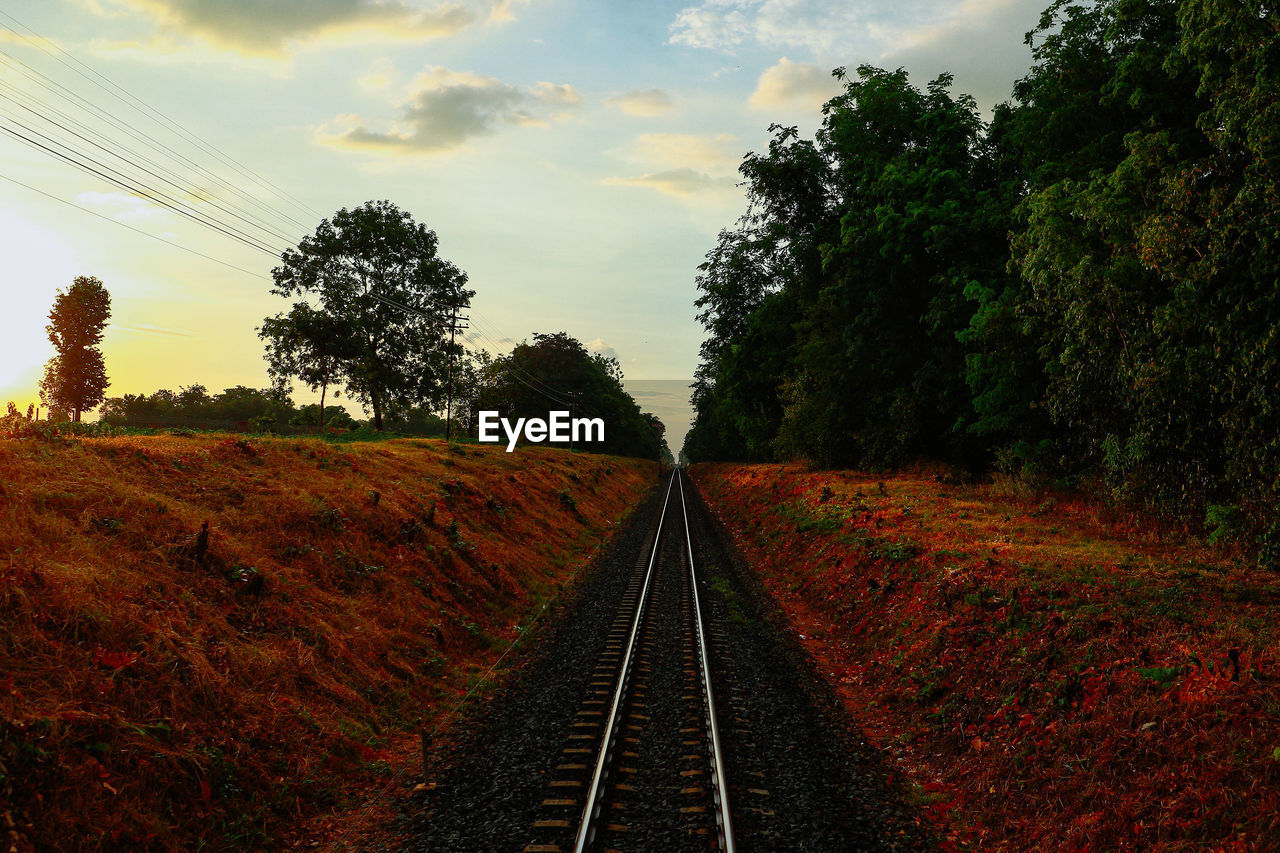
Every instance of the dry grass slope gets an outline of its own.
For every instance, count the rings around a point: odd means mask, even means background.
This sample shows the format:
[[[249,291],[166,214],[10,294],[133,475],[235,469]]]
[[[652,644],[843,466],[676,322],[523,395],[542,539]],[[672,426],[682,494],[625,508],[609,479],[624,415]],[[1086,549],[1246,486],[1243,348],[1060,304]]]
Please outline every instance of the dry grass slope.
[[[692,475],[872,740],[889,753],[914,785],[919,803],[954,844],[985,850],[1274,850],[1280,847],[1280,579],[1204,544],[1065,496],[1022,496],[989,486],[951,486],[922,474],[879,477],[851,472],[810,472],[783,466],[698,465]]]
[[[9,815],[17,848],[215,849],[283,845],[306,818],[350,805],[402,760],[408,736],[447,707],[582,562],[655,481],[654,463],[536,449],[507,454],[495,448],[447,448],[437,440],[335,446],[316,441],[173,436],[0,442],[0,811]]]

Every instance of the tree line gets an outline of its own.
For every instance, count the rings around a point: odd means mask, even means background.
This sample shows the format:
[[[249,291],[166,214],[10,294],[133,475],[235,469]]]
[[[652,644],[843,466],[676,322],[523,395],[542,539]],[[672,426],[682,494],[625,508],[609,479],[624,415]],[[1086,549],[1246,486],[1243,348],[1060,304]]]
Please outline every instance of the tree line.
[[[1100,488],[1110,496],[1256,540],[1265,559],[1280,560],[1280,192],[1280,18],[1271,2],[1200,0],[1058,0],[1027,36],[1034,64],[985,123],[972,97],[956,93],[947,74],[918,89],[903,70],[836,69],[844,90],[825,104],[821,125],[812,139],[775,124],[767,151],[747,154],[740,167],[749,207],[734,226],[724,230],[698,270],[699,318],[707,330],[692,397],[696,418],[684,449],[692,459],[807,459],[821,466],[895,467],[924,457]]]
[[[515,347],[509,355],[495,357],[483,351],[469,352],[457,338],[460,317],[475,292],[466,288],[467,275],[437,254],[437,235],[388,201],[372,201],[353,209],[342,209],[282,256],[282,263],[272,271],[275,294],[295,300],[289,310],[266,319],[258,332],[265,342],[269,373],[281,388],[295,378],[321,393],[321,408],[329,386],[338,385],[372,412],[372,428],[382,431],[387,410],[423,414],[448,408],[447,419],[473,435],[479,409],[493,409],[508,417],[545,417],[551,409],[571,410],[606,420],[605,441],[583,447],[592,451],[658,458],[664,453],[661,425],[654,416],[642,412],[624,388],[617,360],[589,353],[581,343],[565,333],[539,334]]]
[[[57,296],[47,331],[58,352],[48,365],[40,393],[54,420],[80,420],[80,414],[102,403],[101,420],[107,424],[149,427],[180,426],[281,431],[289,427],[383,431],[412,435],[475,435],[478,410],[493,409],[510,418],[544,417],[555,408],[605,420],[605,441],[584,445],[584,450],[654,458],[670,458],[657,417],[642,411],[623,387],[619,362],[590,352],[568,333],[538,334],[497,358],[482,350],[469,351],[457,337],[460,315],[474,294],[463,271],[439,255],[437,235],[389,201],[371,201],[352,209],[341,209],[283,255],[272,273],[272,293],[293,300],[289,308],[265,319],[258,329],[272,385],[262,390],[239,385],[212,396],[202,384],[104,399],[108,382],[99,345],[110,314],[110,296],[98,278],[81,277]],[[290,396],[294,379],[320,394],[320,403],[296,406]],[[330,400],[344,393],[372,415],[360,422]]]

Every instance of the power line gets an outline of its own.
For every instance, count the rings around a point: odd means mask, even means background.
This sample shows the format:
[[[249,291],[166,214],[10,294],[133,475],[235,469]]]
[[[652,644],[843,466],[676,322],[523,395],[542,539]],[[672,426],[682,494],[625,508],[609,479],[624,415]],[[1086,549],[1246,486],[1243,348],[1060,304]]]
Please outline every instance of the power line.
[[[253,248],[270,255],[276,255],[272,250],[248,238],[206,221],[197,215],[186,210],[141,188],[84,163],[71,156],[43,144],[21,133],[0,125],[0,131],[16,138],[35,148],[45,151],[87,172],[102,178],[124,189],[138,193],[164,207],[214,229]],[[90,158],[85,157],[91,162],[111,172],[116,171]],[[20,124],[18,125],[37,135],[42,135]]]
[[[98,159],[63,140],[55,138],[14,117],[12,113],[0,112],[2,116],[26,132],[42,139],[47,145],[4,127],[0,129],[32,146],[103,178],[125,189],[140,193],[151,200],[176,212],[215,228],[225,234],[250,243],[276,256],[280,250],[233,225],[228,224],[195,209],[189,204],[173,197],[161,189],[134,174],[128,174]],[[126,167],[140,168],[132,161],[121,158]],[[91,142],[94,149],[105,150],[101,146]],[[84,161],[93,164],[97,169],[88,166]],[[178,187],[179,192],[187,192],[184,188]]]
[[[40,98],[0,81],[14,105],[120,163],[125,171],[96,158],[63,138],[56,139],[7,113],[3,115],[26,134],[0,125],[0,131],[60,160],[275,258],[282,253],[261,237],[172,196],[136,173],[140,172],[183,193],[198,195],[174,170],[91,127]],[[227,165],[278,197],[292,201],[295,207],[315,215],[321,215],[283,189],[206,142],[5,11],[1,15],[54,49],[56,53],[18,32],[19,37],[125,105]],[[270,215],[305,228],[295,217],[268,205],[148,133],[133,128],[64,85],[1,49],[0,60],[38,87],[79,108],[176,165],[183,164]],[[251,275],[259,274],[126,224],[2,174],[4,180],[182,250]],[[226,207],[213,198],[199,198],[204,203],[258,231],[289,243],[290,239],[265,220],[232,201]],[[555,388],[515,365],[506,365],[506,372],[534,391],[562,405],[570,405],[564,398],[575,394]],[[495,325],[473,309],[473,320],[495,338],[504,337]],[[425,313],[372,293],[379,300],[403,310]],[[457,306],[426,297],[422,299],[452,312]],[[476,335],[499,351],[502,347],[492,338]],[[68,125],[82,129],[88,136],[71,129]],[[62,119],[62,123],[49,117],[50,113]]]
[[[9,99],[16,106],[39,120],[46,122],[112,156],[122,163],[132,166],[172,187],[179,192],[191,195],[200,195],[189,187],[179,183],[183,179],[171,170],[143,157],[138,164],[129,159],[131,152],[124,151],[112,140],[57,108],[44,104],[6,83],[0,80],[0,96],[7,89]],[[228,209],[215,198],[201,196],[199,200],[270,236],[288,243],[292,239],[255,216],[234,206]],[[99,138],[94,140],[48,116],[49,111],[66,122]],[[35,109],[20,101],[25,101],[36,104],[41,110]],[[62,144],[70,146],[64,139]]]
[[[533,383],[540,392],[552,397],[559,396],[571,396],[574,392],[560,390],[526,372],[525,376]],[[473,324],[487,329],[490,335],[501,335],[500,331],[478,311],[471,308]],[[497,350],[498,344],[490,338],[490,344],[492,342]]]
[[[549,386],[537,387],[541,384],[537,378],[517,366],[509,364],[503,366],[504,371],[523,384],[540,394],[561,405],[569,407],[570,403],[548,390]],[[379,301],[408,312],[416,313],[423,317],[443,323],[445,318],[435,317],[420,310],[399,303],[386,297],[369,292],[369,296]],[[564,392],[558,392],[566,397],[570,395]],[[474,322],[474,310],[470,309],[473,315],[472,322]]]
[[[35,69],[3,50],[0,50],[0,60],[37,86],[58,97],[70,104],[84,110],[107,124],[176,164],[184,163],[206,179],[247,201],[270,215],[282,218],[301,228],[308,227],[291,216],[274,210],[258,199],[166,144],[145,133],[135,129],[59,82]]]
[[[46,192],[16,179],[0,173],[0,179],[22,187],[54,201],[70,206],[111,223],[192,254],[255,277],[266,278],[262,273],[255,272],[185,246],[104,215],[91,209]]]
[[[153,193],[144,188],[131,183],[128,178],[110,167],[77,151],[72,151],[95,165],[89,165],[73,156],[44,144],[10,128],[0,125],[0,131],[16,138],[32,147],[46,152],[86,172],[100,177],[121,188],[141,195],[157,204],[269,255],[278,256],[274,250],[246,236],[208,220],[182,206],[163,193]],[[15,121],[19,127],[56,145],[55,141]]]
[[[323,216],[294,196],[193,134],[183,126],[140,99],[118,84],[72,55],[12,15],[0,10],[1,15],[54,48],[57,52],[75,64],[76,68],[27,36],[19,34],[22,38],[116,99],[158,123],[162,123],[181,136],[253,180],[260,186],[292,202],[299,209],[314,216]],[[84,71],[109,85],[110,89],[87,76]]]
[[[80,205],[56,196],[16,179],[0,173],[0,179],[19,186],[49,199],[74,208],[103,220],[189,253],[257,278],[267,279],[265,275],[243,268],[129,225]],[[535,391],[564,406],[570,406],[569,402],[560,399],[528,382],[519,374],[523,372],[509,365],[505,371],[518,381]],[[374,298],[399,309],[419,314],[430,319],[439,319],[427,314],[376,294],[369,294]]]

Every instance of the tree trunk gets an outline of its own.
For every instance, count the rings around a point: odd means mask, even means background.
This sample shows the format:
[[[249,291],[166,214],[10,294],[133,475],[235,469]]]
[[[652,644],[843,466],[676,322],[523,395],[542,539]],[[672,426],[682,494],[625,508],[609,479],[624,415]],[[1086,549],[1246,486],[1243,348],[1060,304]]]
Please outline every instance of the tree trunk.
[[[380,432],[383,430],[382,412],[381,402],[377,394],[371,394],[371,401],[374,414],[374,430]]]
[[[322,394],[320,402],[319,417],[320,434],[325,434],[324,404],[327,391],[327,380],[322,383]]]
[[[74,408],[73,418],[73,422],[78,424],[81,419],[81,412],[78,406]]]

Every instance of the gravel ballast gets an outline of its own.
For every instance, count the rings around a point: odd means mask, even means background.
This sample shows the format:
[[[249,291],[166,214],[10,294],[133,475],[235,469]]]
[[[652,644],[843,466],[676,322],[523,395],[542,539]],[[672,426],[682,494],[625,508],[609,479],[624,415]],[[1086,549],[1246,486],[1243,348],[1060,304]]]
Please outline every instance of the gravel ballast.
[[[931,846],[901,794],[885,782],[886,769],[813,670],[802,650],[787,637],[779,616],[732,553],[688,480],[683,480],[698,575],[738,850],[918,850]],[[506,686],[453,727],[452,746],[433,755],[426,788],[405,798],[406,849],[417,851],[519,851],[536,838],[531,830],[607,634],[666,490],[664,481],[612,541],[568,605],[519,654],[524,656]],[[668,803],[674,783],[662,776],[668,750],[679,751],[679,734],[659,731],[686,719],[674,695],[687,689],[681,678],[663,675],[656,667],[648,689],[647,745],[640,765],[654,769],[653,781],[638,783],[628,805],[636,831],[624,839],[610,838],[610,846],[633,850],[707,849],[715,834],[673,834],[679,802]],[[677,561],[684,544],[676,486],[662,540],[664,559]],[[661,611],[671,615],[678,607],[663,594]]]

